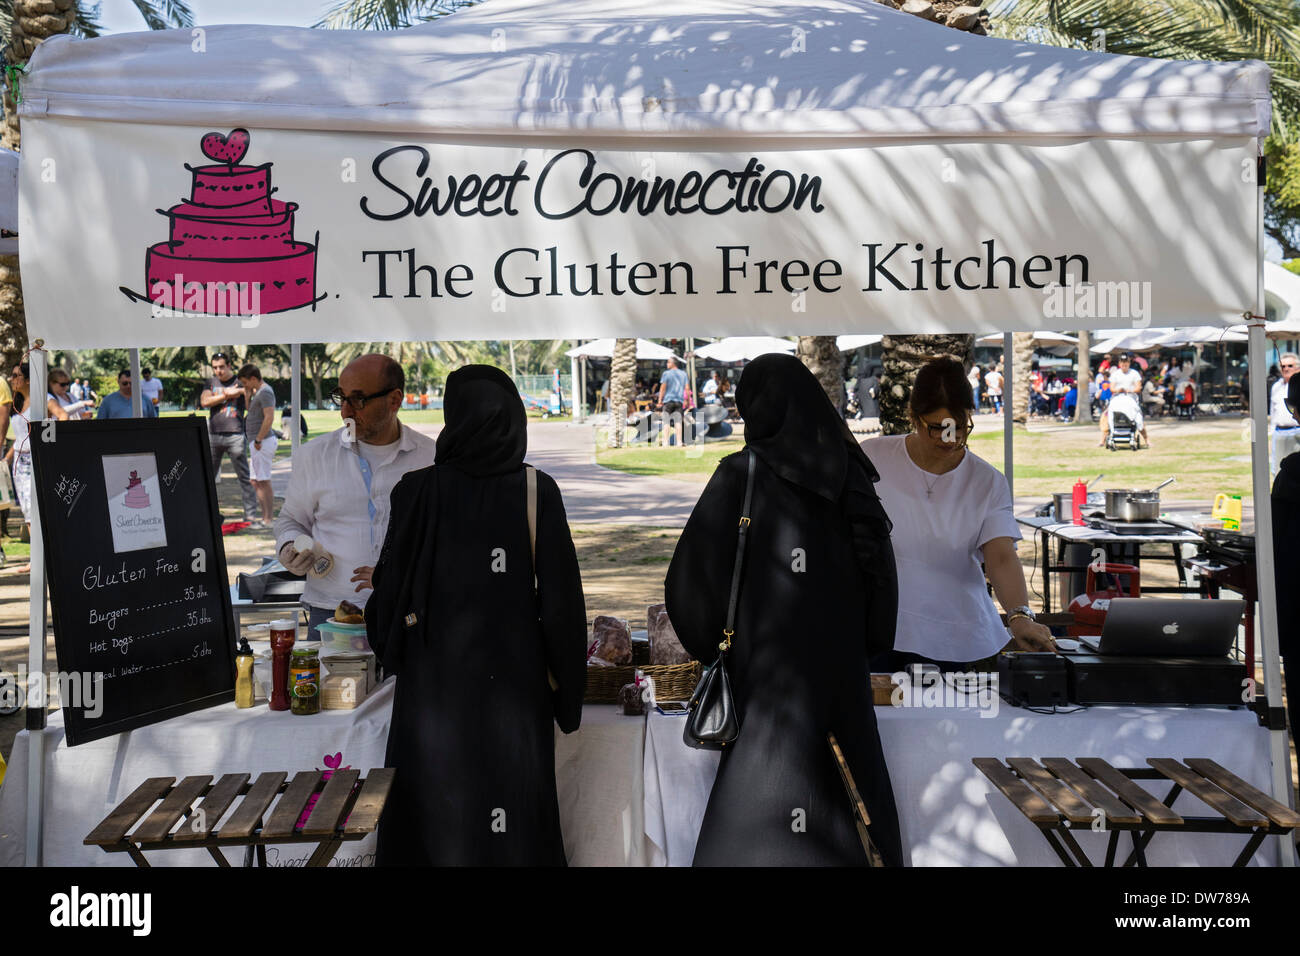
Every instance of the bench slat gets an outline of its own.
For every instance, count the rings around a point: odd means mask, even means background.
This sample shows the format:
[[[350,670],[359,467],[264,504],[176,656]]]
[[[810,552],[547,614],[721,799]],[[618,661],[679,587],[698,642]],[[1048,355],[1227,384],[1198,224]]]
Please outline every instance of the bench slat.
[[[183,778],[164,799],[158,807],[131,835],[132,842],[140,844],[143,849],[145,845],[164,841],[171,829],[209,785],[212,779],[211,775],[195,775]]]
[[[1036,824],[1049,824],[1058,822],[1059,817],[1044,798],[1030,788],[996,758],[972,758],[972,763],[1028,818]]]
[[[1289,828],[1300,827],[1300,814],[1261,791],[1212,760],[1205,758],[1186,758],[1184,763],[1241,801],[1264,814],[1276,825]]]
[[[395,772],[394,768],[375,768],[370,770],[351,813],[344,827],[344,833],[349,835],[369,833],[376,828],[392,787]]]
[[[230,806],[249,779],[249,773],[223,775],[211,789],[196,809],[189,824],[184,826],[174,834],[173,840],[177,842],[201,841],[207,837]]]
[[[264,772],[258,777],[228,821],[224,823],[215,835],[218,839],[245,840],[251,836],[261,818],[287,777],[287,772]]]
[[[1011,757],[1005,761],[1024,779],[1049,800],[1072,823],[1082,823],[1089,824],[1093,821],[1092,807],[1035,761],[1031,758]]]
[[[340,818],[346,806],[353,787],[361,773],[355,769],[347,769],[334,771],[318,799],[306,824],[301,831],[303,835],[320,836],[332,835],[341,822]]]
[[[83,845],[109,846],[119,843],[131,828],[168,790],[174,781],[175,777],[153,777],[147,779],[113,809],[83,840]]]
[[[1105,814],[1106,820],[1126,824],[1136,824],[1142,822],[1142,817],[1098,782],[1065,758],[1042,758],[1041,764],[1081,794],[1096,807],[1101,808]]]
[[[262,838],[280,837],[293,835],[298,820],[301,816],[307,801],[315,791],[321,780],[322,770],[298,771],[262,827]]]
[[[1139,811],[1152,823],[1176,825],[1181,825],[1184,821],[1180,815],[1163,804],[1154,796],[1106,762],[1100,758],[1084,757],[1076,760],[1077,764],[1092,776],[1106,785],[1130,806]]]
[[[1264,816],[1254,811],[1175,759],[1169,758],[1147,758],[1147,763],[1200,799],[1235,825],[1242,827],[1266,826],[1268,822]]]

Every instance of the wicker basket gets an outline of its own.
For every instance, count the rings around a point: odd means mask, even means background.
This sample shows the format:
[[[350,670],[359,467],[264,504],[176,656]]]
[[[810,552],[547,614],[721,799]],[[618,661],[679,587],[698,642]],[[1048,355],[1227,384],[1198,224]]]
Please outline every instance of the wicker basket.
[[[699,661],[690,661],[682,664],[668,665],[617,666],[610,667],[588,666],[587,671],[584,703],[617,703],[620,689],[635,680],[635,670],[640,669],[644,675],[654,680],[656,700],[688,700],[703,673]]]

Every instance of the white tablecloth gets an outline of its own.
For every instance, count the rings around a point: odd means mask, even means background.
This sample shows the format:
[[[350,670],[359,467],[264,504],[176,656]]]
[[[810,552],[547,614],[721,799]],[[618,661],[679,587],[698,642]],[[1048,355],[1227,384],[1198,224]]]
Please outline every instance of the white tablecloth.
[[[47,866],[134,865],[126,853],[109,854],[81,843],[88,832],[146,778],[234,772],[296,771],[324,767],[323,757],[342,752],[342,764],[365,772],[383,765],[395,683],[388,680],[354,711],[325,711],[309,717],[269,711],[265,704],[242,710],[229,703],[72,748],[66,746],[60,713],[51,714],[46,743],[44,860]],[[640,775],[644,719],[623,717],[613,706],[587,705],[579,732],[556,736],[557,789],[567,858],[574,865],[644,865],[647,861],[642,811],[644,802]],[[20,866],[24,863],[28,733],[24,730],[16,739],[4,785],[0,787],[0,866]],[[332,865],[374,865],[375,835],[341,845]],[[153,866],[215,865],[205,850],[171,850],[147,854]],[[315,845],[300,844],[267,848],[269,865],[303,865]],[[234,865],[242,863],[242,851],[226,853]]]
[[[972,757],[1100,757],[1118,767],[1146,767],[1146,757],[1209,757],[1266,792],[1269,788],[1268,734],[1245,709],[1150,707],[1095,707],[1070,714],[1039,715],[1001,703],[995,716],[981,717],[974,708],[875,708],[899,814],[902,839],[913,866],[1062,865],[1039,832],[971,763]],[[646,828],[650,840],[664,853],[668,865],[689,865],[720,755],[688,748],[681,741],[683,718],[654,714],[648,721],[645,750]],[[1146,852],[1150,866],[1230,865],[1245,844],[1247,837],[1213,834],[1156,834]],[[1079,831],[1075,837],[1097,866],[1104,860],[1106,834]],[[1191,815],[1214,815],[1199,800],[1184,791],[1173,808]],[[1252,862],[1258,865],[1275,863],[1273,841],[1266,841]],[[1164,800],[1169,783],[1140,782]],[[1120,840],[1122,858],[1132,847],[1129,836]]]

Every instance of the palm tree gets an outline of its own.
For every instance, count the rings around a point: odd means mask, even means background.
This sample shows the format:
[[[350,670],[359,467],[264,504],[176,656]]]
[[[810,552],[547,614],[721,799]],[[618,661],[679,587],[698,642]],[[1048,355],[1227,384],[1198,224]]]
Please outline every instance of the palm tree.
[[[833,405],[842,413],[845,403],[844,374],[844,358],[838,347],[836,336],[799,336],[796,351],[798,357],[819,381]]]
[[[1030,407],[1030,380],[1034,351],[1033,332],[1018,332],[1013,334],[1013,342],[1012,355],[1006,363],[1011,373],[1012,390],[1010,396],[1006,396],[1011,403],[1013,423],[1019,425],[1027,425]]]
[[[635,394],[635,381],[637,340],[633,338],[618,338],[615,342],[611,363],[609,412],[610,418],[608,444],[611,448],[623,447],[626,428],[627,409]]]
[[[99,4],[82,4],[75,0],[0,0],[0,46],[7,66],[25,66],[39,44],[51,36],[67,33],[87,37],[99,36],[103,27],[98,23]],[[28,338],[25,320],[18,256],[0,256],[0,355],[7,369],[25,353]],[[193,14],[185,0],[131,0],[150,30],[193,26]],[[4,126],[0,134],[0,146],[15,150],[20,148],[19,120],[11,92],[6,82],[3,93]]]

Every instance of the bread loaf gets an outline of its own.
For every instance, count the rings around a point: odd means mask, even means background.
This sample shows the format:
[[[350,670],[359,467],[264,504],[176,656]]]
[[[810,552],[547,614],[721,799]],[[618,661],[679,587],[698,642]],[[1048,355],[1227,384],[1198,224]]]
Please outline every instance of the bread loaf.
[[[629,665],[633,662],[630,629],[628,623],[624,620],[608,616],[597,616],[593,622],[592,632],[594,644],[590,657],[596,657],[615,665]]]
[[[654,624],[649,628],[650,665],[669,665],[685,663],[693,660],[681,644],[670,621],[666,610],[660,610]]]

